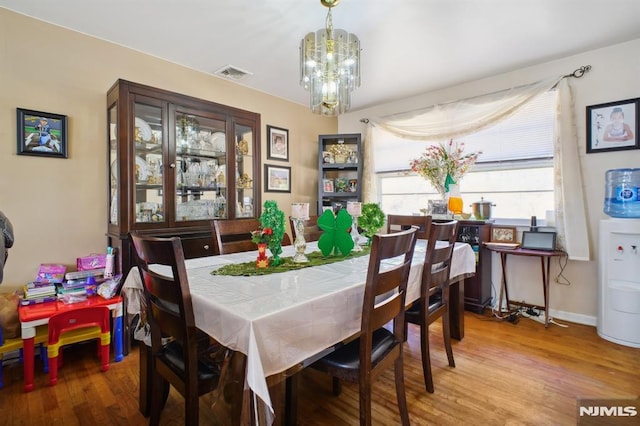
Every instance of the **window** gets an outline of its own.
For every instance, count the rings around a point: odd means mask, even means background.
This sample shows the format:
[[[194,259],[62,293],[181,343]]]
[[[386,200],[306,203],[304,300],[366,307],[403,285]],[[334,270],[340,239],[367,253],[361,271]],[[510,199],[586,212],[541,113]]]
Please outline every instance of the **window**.
[[[553,157],[553,144],[556,92],[551,90],[535,99],[510,118],[497,125],[474,134],[455,139],[464,143],[466,152],[479,151],[483,152],[470,172],[465,175],[459,184],[466,211],[471,212],[471,204],[482,199],[496,205],[492,209],[492,218],[505,219],[523,219],[535,216],[544,218],[547,210],[554,210]],[[404,140],[379,131],[376,135],[375,155],[374,159],[379,181],[378,188],[383,211],[388,214],[404,214],[424,212],[429,200],[440,197],[429,182],[409,171],[409,161],[419,155],[429,143]]]

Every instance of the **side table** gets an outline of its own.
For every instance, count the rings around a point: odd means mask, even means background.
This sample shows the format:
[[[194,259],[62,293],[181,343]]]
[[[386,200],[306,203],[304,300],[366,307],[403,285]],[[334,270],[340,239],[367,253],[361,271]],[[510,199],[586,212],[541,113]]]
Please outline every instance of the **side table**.
[[[507,255],[536,257],[540,258],[542,277],[542,282],[544,298],[544,306],[532,305],[527,305],[529,306],[544,310],[545,314],[545,328],[548,327],[550,320],[549,311],[550,259],[553,257],[559,257],[566,256],[566,252],[557,250],[553,251],[524,249],[520,248],[512,249],[486,246],[489,250],[500,254],[502,273],[502,278],[499,301],[498,308],[500,313],[502,310],[502,303],[503,299],[502,294],[504,292],[507,308],[512,304],[517,304],[509,299],[508,288],[506,276]]]

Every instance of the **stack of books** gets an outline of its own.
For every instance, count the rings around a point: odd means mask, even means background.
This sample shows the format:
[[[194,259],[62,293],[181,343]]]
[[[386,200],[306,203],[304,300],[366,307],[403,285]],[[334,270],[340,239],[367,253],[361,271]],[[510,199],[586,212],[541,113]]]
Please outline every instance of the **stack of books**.
[[[46,282],[39,282],[30,282],[24,285],[24,294],[21,301],[21,304],[26,305],[58,300],[56,298],[56,287],[54,283]]]
[[[66,296],[86,296],[87,293],[85,285],[87,280],[79,279],[81,280],[68,280],[58,285],[58,298],[62,299]]]

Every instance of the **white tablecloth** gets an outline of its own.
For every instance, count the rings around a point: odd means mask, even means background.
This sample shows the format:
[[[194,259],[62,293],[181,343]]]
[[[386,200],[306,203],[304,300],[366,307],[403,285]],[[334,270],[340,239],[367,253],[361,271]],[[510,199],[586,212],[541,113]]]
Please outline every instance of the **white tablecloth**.
[[[257,255],[257,251],[192,259],[186,261],[196,325],[222,344],[247,356],[247,385],[271,408],[266,377],[284,371],[359,332],[365,281],[369,255],[340,262],[288,272],[246,277],[211,275],[212,270],[222,265],[254,260]],[[420,284],[426,246],[426,241],[418,239],[410,273],[407,303],[416,300],[420,293]],[[470,245],[456,242],[452,263],[451,278],[475,271],[475,257]],[[124,283],[125,288],[142,288],[138,271],[134,267]],[[282,256],[293,256],[293,246],[286,246]],[[318,250],[316,243],[308,243],[307,252]]]

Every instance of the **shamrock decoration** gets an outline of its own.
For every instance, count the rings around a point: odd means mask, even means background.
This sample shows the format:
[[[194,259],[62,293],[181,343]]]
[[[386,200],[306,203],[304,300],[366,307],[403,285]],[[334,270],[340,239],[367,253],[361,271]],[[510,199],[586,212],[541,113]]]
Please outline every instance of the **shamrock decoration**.
[[[355,245],[349,232],[352,224],[352,218],[346,210],[340,209],[335,217],[332,211],[328,210],[323,213],[318,219],[317,225],[324,231],[318,242],[318,246],[324,256],[329,256],[335,248],[344,256],[348,255]]]
[[[268,247],[274,257],[269,264],[275,267],[281,263],[280,255],[282,252],[282,242],[285,230],[285,213],[279,209],[276,202],[272,200],[268,200],[264,202],[263,211],[260,217],[260,222],[263,229],[272,229],[272,235],[268,242]]]

